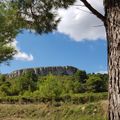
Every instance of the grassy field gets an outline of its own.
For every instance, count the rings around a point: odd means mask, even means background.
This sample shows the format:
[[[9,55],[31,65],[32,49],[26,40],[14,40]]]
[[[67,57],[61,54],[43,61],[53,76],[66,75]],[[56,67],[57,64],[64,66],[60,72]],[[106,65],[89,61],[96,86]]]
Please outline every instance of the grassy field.
[[[107,101],[101,101],[99,102],[91,103],[75,105],[76,104],[71,104],[55,103],[51,105],[50,103],[44,104],[26,104],[22,105],[18,104],[0,104],[0,120],[106,120],[107,112]]]

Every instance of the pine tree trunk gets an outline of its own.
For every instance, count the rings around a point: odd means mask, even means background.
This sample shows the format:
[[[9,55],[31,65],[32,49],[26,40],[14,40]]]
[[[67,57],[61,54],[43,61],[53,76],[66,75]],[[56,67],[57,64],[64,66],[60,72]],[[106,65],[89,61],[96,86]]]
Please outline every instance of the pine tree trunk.
[[[109,104],[108,109],[109,113],[108,116],[109,120],[120,120],[120,0],[106,0],[107,2],[107,4],[105,8],[106,18],[106,22],[105,24],[107,36],[108,42],[108,62],[109,80]]]

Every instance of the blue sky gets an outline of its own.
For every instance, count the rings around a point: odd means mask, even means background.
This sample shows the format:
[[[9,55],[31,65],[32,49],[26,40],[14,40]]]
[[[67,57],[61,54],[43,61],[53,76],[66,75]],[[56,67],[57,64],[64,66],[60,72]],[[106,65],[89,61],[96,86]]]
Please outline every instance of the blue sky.
[[[30,33],[27,31],[25,31],[17,36],[13,44],[16,48],[18,52],[18,54],[14,56],[16,58],[10,62],[10,66],[5,66],[7,65],[2,64],[0,68],[0,72],[5,73],[10,73],[10,72],[18,69],[35,67],[52,66],[65,66],[67,65],[76,67],[80,69],[85,70],[89,73],[95,72],[103,72],[107,71],[107,44],[105,38],[105,31],[103,23],[93,15],[89,14],[90,10],[89,12],[87,8],[81,8],[84,10],[82,11],[80,10],[74,6],[70,6],[67,10],[61,9],[58,10],[58,13],[61,18],[61,20],[59,24],[58,23],[57,31],[52,33],[42,35],[38,35],[34,33]],[[104,14],[103,2],[99,1],[89,0],[89,1],[97,10],[103,14]],[[79,0],[77,0],[75,4],[77,5],[81,4]],[[83,12],[88,11],[88,14],[87,12]],[[96,26],[101,26],[99,27]]]
[[[24,53],[32,54],[33,58],[34,59],[29,61],[25,60],[15,60],[15,59],[10,62],[10,66],[2,65],[0,70],[1,70],[2,73],[8,73],[14,70],[25,68],[37,67],[46,66],[65,66],[67,65],[74,66],[80,69],[85,70],[88,72],[93,72],[106,71],[107,69],[107,62],[106,57],[107,59],[106,52],[106,41],[104,40],[89,41],[85,40],[84,41],[76,42],[73,38],[72,40],[69,36],[56,32],[57,33],[52,33],[41,35],[42,36],[32,33],[27,32],[29,31],[24,31],[23,33],[18,35],[16,38],[17,42],[18,40],[17,48],[18,46],[21,50],[22,51],[26,52]]]

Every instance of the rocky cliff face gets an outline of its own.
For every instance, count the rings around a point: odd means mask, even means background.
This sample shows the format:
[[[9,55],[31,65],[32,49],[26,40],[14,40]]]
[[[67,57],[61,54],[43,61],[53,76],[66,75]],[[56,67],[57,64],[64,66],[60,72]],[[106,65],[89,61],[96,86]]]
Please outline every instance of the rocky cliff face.
[[[73,75],[78,69],[74,67],[70,66],[66,66],[62,67],[60,66],[56,66],[58,67],[46,67],[34,68],[24,69],[13,71],[12,73],[8,74],[9,79],[10,78],[13,77],[17,77],[28,72],[32,72],[34,74],[43,76],[46,75],[50,74],[57,75]]]

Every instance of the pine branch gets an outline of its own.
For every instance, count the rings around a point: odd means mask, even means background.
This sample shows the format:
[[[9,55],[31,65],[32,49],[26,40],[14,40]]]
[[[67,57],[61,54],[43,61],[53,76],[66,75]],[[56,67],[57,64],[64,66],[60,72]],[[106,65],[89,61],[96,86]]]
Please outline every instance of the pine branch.
[[[105,16],[103,15],[94,8],[92,7],[90,3],[86,0],[81,0],[79,1],[83,2],[86,7],[96,16],[102,21],[105,22]]]

